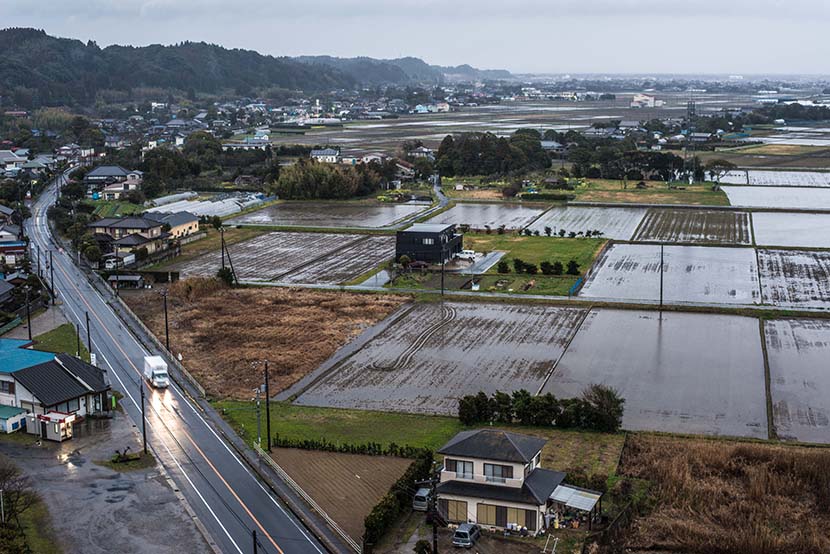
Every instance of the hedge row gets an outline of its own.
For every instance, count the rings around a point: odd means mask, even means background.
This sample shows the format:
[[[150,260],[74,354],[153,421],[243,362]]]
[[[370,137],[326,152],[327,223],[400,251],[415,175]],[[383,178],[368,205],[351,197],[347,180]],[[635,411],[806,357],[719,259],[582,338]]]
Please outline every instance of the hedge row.
[[[272,445],[278,447],[355,454],[379,456],[392,456],[404,458],[417,458],[431,451],[423,448],[391,443],[385,446],[378,443],[348,444],[340,444],[322,439],[292,439],[281,437],[277,434],[272,439]]]
[[[364,547],[364,552],[370,553],[371,549],[398,520],[402,513],[411,506],[412,498],[417,487],[415,482],[428,479],[432,470],[433,458],[433,451],[424,449],[397,482],[392,485],[388,493],[380,500],[366,517],[364,521],[365,532],[363,537]]]

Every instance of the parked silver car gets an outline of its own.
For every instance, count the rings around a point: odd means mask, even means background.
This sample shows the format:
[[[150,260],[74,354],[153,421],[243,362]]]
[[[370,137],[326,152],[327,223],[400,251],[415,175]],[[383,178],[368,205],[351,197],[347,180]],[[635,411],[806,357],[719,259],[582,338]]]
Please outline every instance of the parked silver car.
[[[452,542],[453,546],[459,547],[470,548],[477,542],[481,535],[480,529],[476,524],[463,523],[458,526],[453,536]]]
[[[430,488],[419,488],[415,494],[412,505],[413,510],[426,512],[429,508],[430,492]]]

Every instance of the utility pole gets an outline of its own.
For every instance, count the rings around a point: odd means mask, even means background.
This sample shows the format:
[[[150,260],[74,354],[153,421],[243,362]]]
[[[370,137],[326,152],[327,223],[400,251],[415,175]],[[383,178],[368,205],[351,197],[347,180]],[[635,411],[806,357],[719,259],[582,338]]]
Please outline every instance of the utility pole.
[[[79,359],[81,355],[81,351],[80,349],[81,345],[80,336],[80,323],[79,323],[75,325],[76,333],[76,355]]]
[[[91,364],[91,361],[93,348],[91,342],[91,337],[90,322],[88,310],[85,314],[86,322],[87,343],[89,354]]]
[[[32,339],[31,319],[30,306],[30,298],[29,291],[30,293],[30,288],[27,284],[24,288],[25,292],[26,308],[27,321],[28,331],[28,339],[31,343]]]
[[[437,496],[436,489],[437,485],[440,481],[440,475],[437,462],[434,462],[432,474],[428,480],[420,481],[416,481],[416,485],[430,485],[430,490],[429,513],[431,517],[433,534],[432,554],[438,554],[438,523],[439,513],[437,507]]]
[[[662,314],[663,305],[664,283],[664,246],[661,242],[660,249],[660,279],[659,302],[659,306]]]
[[[119,280],[120,275],[119,270],[119,259],[120,259],[117,249],[115,254],[116,266],[116,271],[115,292],[116,296],[119,296],[120,278]]]
[[[169,335],[168,307],[167,300],[168,295],[168,291],[164,290],[162,293],[164,309],[165,332],[166,342],[166,348],[168,352],[170,352]]]
[[[258,386],[255,390],[255,400],[257,423],[257,446],[261,449],[261,418],[260,399],[260,395],[262,387]]]
[[[141,393],[141,404],[142,426],[143,444],[143,448],[144,454],[147,454],[147,445],[146,428],[145,405],[145,398],[144,383],[140,381]]]
[[[253,554],[257,554],[258,552],[258,544],[257,533],[256,529],[252,529],[253,545]]]
[[[265,379],[265,394],[266,416],[267,449],[270,453],[271,450],[271,436],[270,413],[270,398],[269,375],[268,360],[266,360],[264,365]]]
[[[50,288],[52,305],[55,306],[55,297],[56,295],[54,283],[54,269],[53,256],[53,252],[51,249],[49,252],[49,258],[50,280]]]
[[[221,269],[225,270],[225,250],[224,231],[224,227],[219,227],[220,237],[221,259]]]

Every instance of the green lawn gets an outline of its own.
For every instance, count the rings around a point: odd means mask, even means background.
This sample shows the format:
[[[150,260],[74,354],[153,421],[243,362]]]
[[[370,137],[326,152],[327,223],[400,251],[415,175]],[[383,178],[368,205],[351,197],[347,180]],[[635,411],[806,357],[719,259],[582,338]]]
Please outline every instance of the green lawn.
[[[89,204],[95,207],[94,215],[104,218],[109,217],[124,216],[142,212],[145,210],[144,206],[124,201],[111,201],[99,200],[97,201],[88,201]]]
[[[372,442],[387,445],[391,443],[436,449],[465,427],[454,417],[300,406],[282,402],[271,402],[272,434],[291,439],[323,439],[340,444],[358,444]],[[581,469],[590,474],[598,473],[607,476],[615,473],[625,435],[566,430],[512,426],[499,426],[512,431],[539,436],[549,440],[543,451],[543,463],[545,467],[558,470]],[[214,403],[215,408],[225,411],[223,415],[240,435],[249,442],[256,438],[256,414],[253,402],[233,401],[219,401]],[[265,409],[262,405],[262,433],[265,434]]]
[[[59,353],[65,353],[76,356],[77,340],[75,328],[71,323],[66,323],[48,332],[34,337],[35,347],[36,350]],[[85,345],[86,339],[85,331],[81,328],[81,358],[85,360],[89,360],[89,353]]]
[[[58,543],[56,534],[53,529],[47,506],[40,498],[33,505],[20,516],[20,522],[26,537],[26,541],[30,551],[36,554],[61,554],[62,550]]]

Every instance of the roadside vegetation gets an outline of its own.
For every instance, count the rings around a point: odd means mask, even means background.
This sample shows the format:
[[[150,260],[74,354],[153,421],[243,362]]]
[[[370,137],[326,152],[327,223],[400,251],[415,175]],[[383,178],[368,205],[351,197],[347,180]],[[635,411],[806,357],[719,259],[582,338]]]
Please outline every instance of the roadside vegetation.
[[[36,350],[58,353],[65,353],[76,357],[78,345],[76,330],[73,324],[69,323],[65,323],[52,330],[37,336],[33,337]],[[85,344],[86,338],[82,331],[80,346],[80,358],[89,361],[89,352]]]

